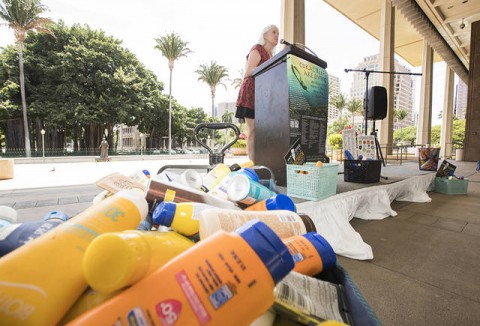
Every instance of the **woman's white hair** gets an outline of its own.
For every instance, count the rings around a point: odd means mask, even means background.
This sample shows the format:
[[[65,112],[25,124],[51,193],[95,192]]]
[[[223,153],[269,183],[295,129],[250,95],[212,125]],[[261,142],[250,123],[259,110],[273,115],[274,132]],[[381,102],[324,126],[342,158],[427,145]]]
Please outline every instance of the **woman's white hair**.
[[[276,25],[272,24],[267,26],[262,30],[262,31],[257,42],[257,44],[262,45],[262,47],[265,43],[265,39],[264,37],[265,33],[266,33],[275,28],[276,29],[278,30],[278,27]]]

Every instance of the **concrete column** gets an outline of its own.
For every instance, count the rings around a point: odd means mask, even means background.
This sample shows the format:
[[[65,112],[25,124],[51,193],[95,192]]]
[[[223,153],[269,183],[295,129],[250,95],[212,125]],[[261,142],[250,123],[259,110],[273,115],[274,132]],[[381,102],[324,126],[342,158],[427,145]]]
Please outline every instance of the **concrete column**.
[[[392,4],[392,0],[382,0],[381,7],[381,20],[380,43],[379,66],[379,70],[381,71],[394,72],[394,42],[395,20],[395,8]],[[387,103],[388,107],[387,112],[387,117],[381,121],[378,134],[379,142],[382,147],[386,145],[391,146],[393,142],[393,120],[394,114],[393,110],[394,86],[394,74],[383,73],[379,79],[382,82],[379,84],[387,89]],[[387,152],[383,154],[391,153],[391,147],[387,147]]]
[[[480,21],[477,21],[471,24],[471,38],[468,89],[468,93],[466,117],[465,142],[465,148],[464,157],[465,161],[476,161],[480,160],[480,80]]]
[[[444,102],[442,118],[442,122],[440,142],[441,149],[440,152],[440,156],[444,158],[451,156],[453,149],[452,139],[453,119],[453,110],[454,88],[454,74],[453,70],[449,67],[447,67],[446,72],[444,98]]]
[[[422,67],[423,65],[422,79],[419,114],[417,124],[417,128],[416,145],[423,145],[430,143],[432,108],[432,90],[433,68],[433,50],[426,40],[424,40],[423,49]]]
[[[283,38],[289,42],[296,43],[305,44],[305,5],[304,0],[281,0],[281,17],[280,34],[280,38]]]

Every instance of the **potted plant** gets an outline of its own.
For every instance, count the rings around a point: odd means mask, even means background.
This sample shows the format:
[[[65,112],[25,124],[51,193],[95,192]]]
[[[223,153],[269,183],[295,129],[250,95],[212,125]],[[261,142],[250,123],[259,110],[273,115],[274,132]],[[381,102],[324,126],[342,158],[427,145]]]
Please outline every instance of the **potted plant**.
[[[333,152],[332,155],[332,160],[337,161],[341,161],[343,158],[342,152],[343,142],[342,135],[340,134],[331,134],[328,139],[328,143]]]
[[[247,155],[246,146],[247,146],[247,142],[246,140],[247,136],[243,133],[242,132],[239,136],[239,137],[236,142],[232,145],[231,150],[232,154],[238,156],[242,156]]]

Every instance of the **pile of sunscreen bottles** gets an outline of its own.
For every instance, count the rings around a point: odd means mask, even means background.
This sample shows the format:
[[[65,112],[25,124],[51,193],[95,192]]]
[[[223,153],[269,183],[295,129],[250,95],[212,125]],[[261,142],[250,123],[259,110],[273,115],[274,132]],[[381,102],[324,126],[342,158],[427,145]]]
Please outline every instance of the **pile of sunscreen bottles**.
[[[105,189],[85,211],[71,217],[59,211],[53,211],[39,221],[16,223],[16,211],[5,209],[0,217],[0,266],[1,280],[0,325],[111,325],[115,324],[162,325],[251,325],[274,305],[274,288],[291,270],[312,277],[335,266],[337,256],[328,241],[319,234],[314,219],[297,211],[296,205],[289,196],[275,191],[261,182],[252,162],[230,166],[220,163],[205,175],[190,168],[177,175],[168,171],[152,177],[146,170],[140,170],[128,176],[113,173],[96,183]]]

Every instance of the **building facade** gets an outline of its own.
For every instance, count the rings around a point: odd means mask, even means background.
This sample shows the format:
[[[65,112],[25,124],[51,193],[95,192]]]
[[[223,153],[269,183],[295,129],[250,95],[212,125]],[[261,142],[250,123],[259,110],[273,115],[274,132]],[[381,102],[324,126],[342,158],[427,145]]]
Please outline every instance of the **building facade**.
[[[465,119],[467,104],[468,91],[468,87],[460,78],[459,81],[456,87],[456,92],[454,108],[454,115],[460,119]]]
[[[329,88],[328,121],[329,125],[339,117],[339,111],[333,104],[332,106],[333,101],[332,100],[333,98],[341,93],[341,82],[339,77],[329,74]]]
[[[394,101],[393,106],[394,110],[401,109],[405,109],[408,113],[407,117],[402,121],[400,122],[394,119],[394,125],[393,129],[396,130],[408,126],[413,125],[415,116],[414,107],[414,99],[415,79],[409,74],[412,71],[395,59],[394,64],[394,72],[403,73],[401,74],[394,74],[394,93],[393,97]],[[358,98],[363,100],[365,96],[366,84],[366,73],[362,72],[354,72],[350,96],[352,98]],[[379,71],[379,64],[378,55],[373,55],[364,58],[362,62],[358,64],[355,70],[364,70]],[[382,73],[372,72],[368,74],[368,87],[379,86]]]

